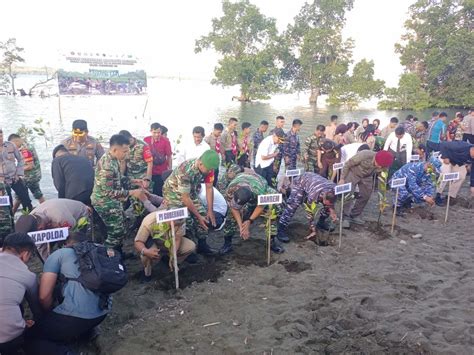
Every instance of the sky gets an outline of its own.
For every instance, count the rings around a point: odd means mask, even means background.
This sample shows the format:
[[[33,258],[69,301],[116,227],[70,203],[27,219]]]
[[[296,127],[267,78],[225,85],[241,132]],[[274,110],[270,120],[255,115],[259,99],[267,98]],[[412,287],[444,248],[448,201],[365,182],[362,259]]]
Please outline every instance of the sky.
[[[218,57],[212,50],[195,55],[194,44],[196,39],[208,33],[211,28],[211,19],[222,14],[220,0],[176,0],[170,1],[154,0],[87,0],[75,1],[53,0],[9,1],[2,5],[3,16],[0,22],[0,40],[16,37],[18,45],[25,48],[24,56],[28,66],[56,66],[61,53],[68,51],[97,51],[116,54],[132,54],[140,57],[146,70],[150,75],[179,76],[207,80],[211,80]],[[403,24],[407,17],[408,8],[415,0],[355,0],[354,8],[347,16],[347,23],[343,33],[345,37],[352,37],[355,41],[353,56],[355,61],[365,58],[374,60],[376,78],[385,80],[389,86],[395,86],[403,69],[400,65],[398,55],[394,53],[394,46],[404,31]],[[305,0],[250,0],[267,16],[276,18],[279,29],[284,30],[298,12]]]

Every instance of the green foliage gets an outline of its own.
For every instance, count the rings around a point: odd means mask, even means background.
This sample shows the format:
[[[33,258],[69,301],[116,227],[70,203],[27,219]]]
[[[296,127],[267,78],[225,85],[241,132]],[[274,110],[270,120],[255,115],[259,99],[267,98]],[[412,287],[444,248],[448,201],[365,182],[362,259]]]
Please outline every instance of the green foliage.
[[[284,37],[288,52],[285,58],[285,67],[283,73],[283,78],[292,81],[292,88],[297,91],[310,90],[312,95],[310,101],[316,104],[318,95],[331,93],[336,81],[346,75],[352,57],[353,39],[348,39],[344,41],[342,37],[342,29],[345,23],[345,12],[350,10],[353,5],[353,0],[315,0],[310,3],[305,3],[299,13],[294,20],[294,24],[289,25]]]
[[[222,2],[223,16],[212,20],[212,31],[195,42],[195,52],[198,53],[205,49],[212,48],[222,55],[214,72],[215,76],[211,83],[226,86],[240,85],[241,94],[240,100],[247,101],[254,99],[267,99],[271,93],[277,92],[281,89],[279,71],[277,67],[279,48],[278,32],[275,19],[265,17],[256,6],[251,4],[248,0],[243,0],[233,3],[228,0]]]
[[[152,227],[152,237],[153,239],[157,239],[162,241],[164,246],[168,249],[170,260],[169,264],[170,268],[171,269],[172,269],[173,261],[172,263],[173,257],[173,241],[171,233],[171,228],[169,223],[165,222],[165,223],[154,224]]]
[[[30,128],[26,127],[26,125],[22,124],[20,124],[22,125],[18,128],[17,133],[25,142],[33,142],[35,138],[33,130]]]
[[[414,110],[419,111],[433,106],[434,103],[431,101],[429,93],[425,90],[419,77],[414,73],[405,73],[401,75],[399,82],[398,88],[386,88],[384,92],[385,98],[378,103],[378,108],[382,110],[398,109],[403,110]]]
[[[346,74],[338,78],[335,82],[332,90],[328,99],[328,103],[333,106],[343,106],[351,110],[356,109],[360,103],[373,97],[380,97],[382,94],[384,86],[384,81],[374,79],[374,62],[363,59],[355,65],[351,76]]]
[[[410,7],[410,17],[405,24],[406,32],[402,37],[402,42],[396,45],[396,50],[401,56],[401,64],[405,66],[408,72],[414,74],[419,78],[421,85],[429,95],[433,107],[463,107],[472,105],[474,101],[474,33],[474,2],[470,0],[419,0]],[[424,108],[426,105],[419,104]]]
[[[277,219],[278,215],[277,214],[276,207],[272,205],[271,204],[264,215],[266,219],[265,226],[267,232],[267,236],[270,232],[271,235],[276,233],[276,228],[273,224],[272,222]]]
[[[52,136],[48,136],[44,128],[43,127],[43,122],[44,122],[43,118],[39,118],[34,121],[35,126],[32,127],[33,132],[38,136],[43,138],[45,143],[45,146],[48,147],[48,143],[53,143]],[[49,128],[50,131],[51,129],[51,125],[49,121],[45,123]],[[28,130],[29,133],[32,130]]]
[[[306,216],[310,224],[311,225],[316,215],[320,210],[323,207],[322,204],[318,203],[315,201],[314,201],[310,204],[307,202],[304,203],[304,209],[306,213]]]
[[[72,231],[79,231],[85,227],[88,226],[89,222],[87,218],[85,217],[81,217],[76,223],[76,224],[72,229]]]

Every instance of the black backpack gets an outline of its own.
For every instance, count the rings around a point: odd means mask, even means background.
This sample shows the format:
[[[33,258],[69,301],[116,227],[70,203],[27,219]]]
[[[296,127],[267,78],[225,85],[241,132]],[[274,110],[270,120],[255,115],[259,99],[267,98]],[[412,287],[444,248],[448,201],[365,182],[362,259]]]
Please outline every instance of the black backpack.
[[[77,243],[71,247],[76,253],[78,260],[80,276],[74,279],[70,278],[67,280],[74,280],[80,282],[83,286],[91,291],[107,295],[118,291],[124,287],[128,281],[128,276],[122,263],[120,255],[117,253],[112,257],[108,256],[106,247],[102,245],[89,242]]]

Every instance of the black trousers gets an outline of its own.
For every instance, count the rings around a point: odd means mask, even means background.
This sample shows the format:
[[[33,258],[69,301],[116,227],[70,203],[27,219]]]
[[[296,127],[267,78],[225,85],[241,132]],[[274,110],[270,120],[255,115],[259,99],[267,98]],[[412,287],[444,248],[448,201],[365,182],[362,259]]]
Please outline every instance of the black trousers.
[[[91,319],[87,319],[64,315],[51,311],[44,315],[33,327],[29,329],[26,335],[28,339],[33,338],[45,339],[56,342],[70,342],[75,340],[85,334],[103,321],[106,317],[106,315]]]
[[[267,167],[262,169],[260,166],[255,168],[256,173],[265,178],[269,186],[275,188],[274,183],[275,180],[273,179],[275,175],[274,172],[273,168],[273,164],[271,164],[271,165]]]
[[[17,355],[21,354],[20,351],[24,343],[24,334],[21,334],[21,335],[5,343],[0,343],[0,354],[5,355]]]
[[[153,187],[153,194],[163,197],[163,188],[164,182],[162,176],[163,175],[152,175]]]
[[[21,181],[20,179],[15,182],[11,184],[10,185],[11,188],[16,194],[20,200],[22,205],[23,209],[27,209],[31,212],[33,208],[32,205],[31,200],[29,196],[28,190],[25,184],[22,179]],[[10,196],[10,200],[13,201],[11,194],[11,190],[9,194]]]
[[[474,144],[474,134],[470,134],[464,133],[462,137],[462,140],[468,142],[472,144]]]
[[[225,153],[225,163],[229,164],[230,163],[235,163],[236,161],[236,157],[233,153],[232,150],[226,150]]]
[[[81,202],[88,206],[91,206],[91,197],[92,191],[85,191],[70,199]]]

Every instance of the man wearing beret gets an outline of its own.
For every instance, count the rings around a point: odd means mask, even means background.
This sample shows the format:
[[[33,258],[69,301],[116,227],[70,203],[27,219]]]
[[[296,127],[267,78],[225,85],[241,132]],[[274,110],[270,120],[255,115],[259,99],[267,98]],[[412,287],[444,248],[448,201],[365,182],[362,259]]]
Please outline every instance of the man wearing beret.
[[[359,190],[359,196],[354,202],[352,201],[345,206],[344,213],[348,218],[344,219],[344,227],[349,229],[350,223],[359,224],[364,224],[365,222],[359,218],[371,196],[372,188],[373,175],[382,169],[390,167],[393,162],[393,155],[387,151],[374,152],[369,150],[365,150],[358,153],[346,162],[342,170],[341,177],[339,184],[352,183],[352,192],[357,186]]]
[[[166,180],[163,187],[163,193],[164,203],[171,209],[187,207],[189,212],[189,216],[186,220],[186,235],[190,237],[197,243],[197,252],[206,255],[211,255],[215,253],[209,246],[206,241],[208,234],[208,221],[214,226],[216,225],[215,216],[213,211],[214,199],[213,189],[214,175],[214,170],[218,168],[219,164],[219,156],[214,150],[206,150],[199,158],[187,160],[182,163],[176,168]],[[205,209],[200,201],[198,192],[202,182],[204,181],[206,187],[207,205],[207,214]],[[175,223],[178,230],[184,222],[182,219]]]

